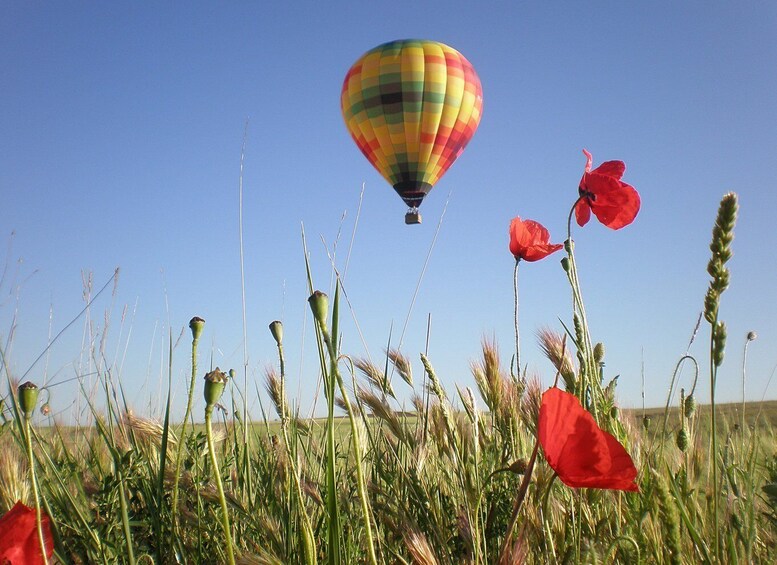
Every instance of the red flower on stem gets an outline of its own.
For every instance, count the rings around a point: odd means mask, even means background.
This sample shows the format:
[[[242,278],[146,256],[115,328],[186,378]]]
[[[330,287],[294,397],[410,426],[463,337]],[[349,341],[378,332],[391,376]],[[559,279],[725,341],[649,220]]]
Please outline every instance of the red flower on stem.
[[[582,227],[588,222],[592,211],[599,221],[606,226],[615,230],[622,228],[633,222],[640,208],[640,198],[638,192],[630,185],[620,180],[625,170],[625,164],[621,161],[606,161],[591,171],[592,161],[592,155],[585,148],[583,152],[587,158],[587,164],[579,185],[579,192],[580,198],[575,206],[575,214],[578,225]]]
[[[35,509],[29,507],[18,501],[15,506],[0,518],[0,563],[14,565],[36,565],[46,563],[41,553],[37,529]],[[50,527],[49,517],[43,512],[42,517],[42,526],[47,558],[51,557],[53,553],[53,539]]]
[[[630,456],[616,438],[599,427],[590,413],[582,407],[577,397],[556,387],[552,387],[543,394],[540,408],[538,426],[538,439],[543,448],[546,459],[563,483],[572,488],[594,488],[620,490],[636,492],[639,488],[635,481],[637,471]]]
[[[550,236],[548,230],[540,224],[532,220],[522,220],[518,216],[511,221],[510,228],[510,242],[509,247],[511,252],[517,260],[525,260],[531,262],[542,259],[562,248],[562,244],[549,244]]]

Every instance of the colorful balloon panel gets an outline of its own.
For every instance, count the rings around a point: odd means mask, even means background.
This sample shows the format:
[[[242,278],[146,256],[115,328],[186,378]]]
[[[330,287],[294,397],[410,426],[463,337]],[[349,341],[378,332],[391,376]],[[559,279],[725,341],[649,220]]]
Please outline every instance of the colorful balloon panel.
[[[438,42],[422,40],[400,40],[381,45],[365,53],[349,70],[344,81],[341,96],[341,109],[347,128],[360,150],[410,207],[416,207],[462,152],[479,125],[482,109],[482,90],[480,81],[470,62],[455,49]]]

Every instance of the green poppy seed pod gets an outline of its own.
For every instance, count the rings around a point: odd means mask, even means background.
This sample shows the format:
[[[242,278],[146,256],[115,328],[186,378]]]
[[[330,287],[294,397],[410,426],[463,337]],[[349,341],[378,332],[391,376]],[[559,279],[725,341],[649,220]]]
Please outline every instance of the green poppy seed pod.
[[[565,272],[569,272],[570,269],[570,265],[568,257],[563,257],[560,262],[562,267]]]
[[[605,353],[605,348],[602,342],[598,342],[594,347],[594,359],[596,363],[600,363],[603,361]]]
[[[38,386],[29,381],[27,381],[18,387],[19,405],[26,418],[30,418],[35,410],[37,403],[39,392]]]
[[[678,448],[683,452],[687,451],[689,440],[688,433],[686,428],[682,427],[678,432],[676,438],[676,443]]]
[[[324,293],[317,290],[309,297],[308,301],[315,320],[322,326],[326,328],[326,322],[328,310],[328,296]]]
[[[643,429],[648,430],[650,426],[651,421],[651,417],[646,415],[645,414],[642,421]]]
[[[211,408],[220,400],[227,381],[227,375],[217,367],[217,368],[205,375],[205,379],[204,396],[207,408]]]
[[[617,419],[618,415],[618,409],[616,406],[612,406],[610,409],[610,416],[612,420]]]
[[[283,331],[283,327],[282,322],[277,320],[270,323],[269,326],[270,331],[278,346],[282,345]]]
[[[192,334],[193,340],[197,341],[201,335],[205,324],[205,320],[199,317],[194,316],[190,321],[189,324]]]
[[[236,373],[237,372],[233,369],[231,369],[228,371],[228,375],[229,379],[235,379]]]
[[[695,398],[692,393],[685,398],[684,403],[684,408],[686,416],[689,418],[693,416],[696,410],[697,403]]]

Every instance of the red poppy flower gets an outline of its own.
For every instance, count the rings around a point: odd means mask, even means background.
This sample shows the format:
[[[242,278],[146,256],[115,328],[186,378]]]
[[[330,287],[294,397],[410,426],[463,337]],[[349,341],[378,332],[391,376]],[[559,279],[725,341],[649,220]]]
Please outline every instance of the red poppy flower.
[[[582,407],[577,397],[556,387],[552,387],[543,394],[539,415],[538,428],[538,438],[548,462],[564,484],[574,488],[592,488],[634,491],[639,490],[635,480],[637,471],[631,458],[622,445],[611,435],[598,426],[590,413]]]
[[[532,220],[522,220],[518,216],[511,221],[510,228],[510,250],[517,260],[523,259],[530,262],[536,261],[542,259],[560,249],[562,244],[549,244],[550,236],[548,230],[540,224]]]
[[[37,565],[45,562],[41,554],[36,522],[36,513],[34,508],[30,508],[18,501],[15,506],[0,518],[0,563],[14,565]],[[48,516],[43,512],[42,517],[42,527],[47,556],[51,557],[53,553],[53,540]]]
[[[582,227],[588,222],[592,210],[600,222],[611,229],[617,230],[633,222],[640,208],[640,198],[638,192],[630,185],[620,180],[625,170],[625,164],[621,161],[608,161],[603,163],[595,169],[591,170],[592,162],[592,156],[585,148],[583,151],[587,158],[587,162],[584,173],[579,186],[580,199],[575,206],[575,214],[578,225]]]

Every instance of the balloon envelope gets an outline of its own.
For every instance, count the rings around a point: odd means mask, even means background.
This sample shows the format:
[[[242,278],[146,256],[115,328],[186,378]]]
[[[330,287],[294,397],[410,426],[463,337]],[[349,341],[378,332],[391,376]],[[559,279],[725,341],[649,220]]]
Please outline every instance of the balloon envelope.
[[[360,150],[410,207],[416,207],[462,152],[474,133],[480,121],[482,108],[482,90],[480,80],[468,60],[456,50],[442,43],[424,40],[398,40],[381,45],[365,53],[349,70],[344,81],[341,96],[341,109],[347,128]]]

